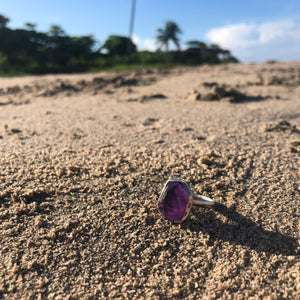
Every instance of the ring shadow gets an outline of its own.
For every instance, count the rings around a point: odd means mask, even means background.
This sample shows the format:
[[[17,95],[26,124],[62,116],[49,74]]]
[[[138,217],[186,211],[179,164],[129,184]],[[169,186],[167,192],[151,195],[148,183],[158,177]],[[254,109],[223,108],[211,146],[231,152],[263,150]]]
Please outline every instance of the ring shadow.
[[[261,251],[274,254],[281,254],[287,256],[297,254],[297,239],[280,233],[263,229],[262,227],[248,218],[237,212],[233,208],[229,208],[220,203],[216,203],[211,207],[214,211],[219,213],[236,223],[234,224],[227,224],[215,218],[216,217],[211,218],[210,222],[199,223],[192,220],[191,219],[183,224],[182,228],[187,228],[193,231],[200,231],[209,235],[212,241],[218,240],[218,239],[239,245],[247,246],[252,249],[260,252]]]

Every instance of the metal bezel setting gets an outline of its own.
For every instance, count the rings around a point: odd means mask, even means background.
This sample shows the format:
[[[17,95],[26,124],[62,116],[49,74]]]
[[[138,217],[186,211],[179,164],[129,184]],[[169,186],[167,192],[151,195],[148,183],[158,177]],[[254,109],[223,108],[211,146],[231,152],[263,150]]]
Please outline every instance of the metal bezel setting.
[[[187,183],[186,184],[183,180],[177,179],[171,179],[167,181],[164,186],[158,200],[158,209],[161,215],[163,215],[162,214],[159,209],[159,206],[161,202],[162,202],[164,198],[169,184],[173,182],[177,182],[183,185],[188,194],[189,199],[183,218],[179,221],[173,223],[180,223],[185,220],[188,216],[192,207],[193,201],[192,193],[190,188]]]
[[[205,207],[211,207],[214,203],[214,201],[210,198],[202,195],[194,194],[192,192],[188,184],[182,180],[178,179],[170,179],[165,183],[160,195],[157,203],[158,209],[161,215],[164,217],[161,211],[160,210],[160,205],[163,201],[166,195],[167,189],[169,184],[173,182],[177,182],[183,185],[188,194],[188,198],[189,198],[185,212],[183,218],[179,221],[172,221],[175,223],[180,223],[185,220],[188,216],[191,210],[193,204],[198,205]]]

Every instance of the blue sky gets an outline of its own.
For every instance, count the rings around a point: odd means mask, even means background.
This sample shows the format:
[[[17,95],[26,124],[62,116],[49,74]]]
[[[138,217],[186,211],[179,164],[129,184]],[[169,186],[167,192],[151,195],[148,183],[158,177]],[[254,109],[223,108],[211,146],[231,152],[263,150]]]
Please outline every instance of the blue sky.
[[[209,43],[216,43],[223,47],[228,49],[243,62],[260,62],[268,59],[287,60],[300,60],[300,0],[205,0],[136,0],[136,15],[134,27],[134,40],[138,45],[139,49],[147,49],[154,50],[156,46],[155,41],[157,27],[163,27],[165,21],[170,20],[176,22],[182,30],[181,43],[183,47],[185,42],[191,40],[199,40]],[[110,34],[128,35],[131,0],[42,0],[0,0],[0,13],[10,18],[9,27],[14,28],[22,28],[26,22],[36,23],[39,31],[47,31],[52,23],[59,25],[70,35],[86,35],[93,34],[101,45]]]

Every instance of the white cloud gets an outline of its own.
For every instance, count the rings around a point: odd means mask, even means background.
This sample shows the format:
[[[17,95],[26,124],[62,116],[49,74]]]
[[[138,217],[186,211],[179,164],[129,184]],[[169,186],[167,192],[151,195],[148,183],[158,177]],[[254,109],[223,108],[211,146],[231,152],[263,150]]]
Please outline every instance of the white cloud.
[[[155,39],[146,39],[144,40],[143,41],[143,45],[145,50],[154,51],[156,51],[158,47],[157,43]]]
[[[138,35],[133,35],[132,39],[135,44],[137,45],[138,49],[138,50],[142,50],[155,51],[157,50],[158,46],[155,39],[142,39],[137,36]]]
[[[268,59],[287,60],[300,60],[300,23],[292,21],[279,21],[260,24],[250,23],[252,24],[238,24],[226,26],[218,28],[214,28],[209,31],[206,36],[211,42],[219,44],[221,47],[229,49],[233,54],[243,61],[263,61]]]

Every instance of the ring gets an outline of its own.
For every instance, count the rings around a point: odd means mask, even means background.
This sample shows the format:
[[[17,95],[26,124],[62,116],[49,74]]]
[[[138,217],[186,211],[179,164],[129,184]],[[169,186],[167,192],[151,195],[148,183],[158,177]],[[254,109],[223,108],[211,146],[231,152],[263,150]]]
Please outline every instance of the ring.
[[[190,212],[193,204],[197,205],[206,206],[210,206],[214,204],[214,202],[211,198],[204,196],[192,193],[190,188],[188,184],[181,180],[177,179],[169,179],[165,184],[158,200],[158,209],[162,216],[166,219],[176,223],[180,223],[186,219]]]

